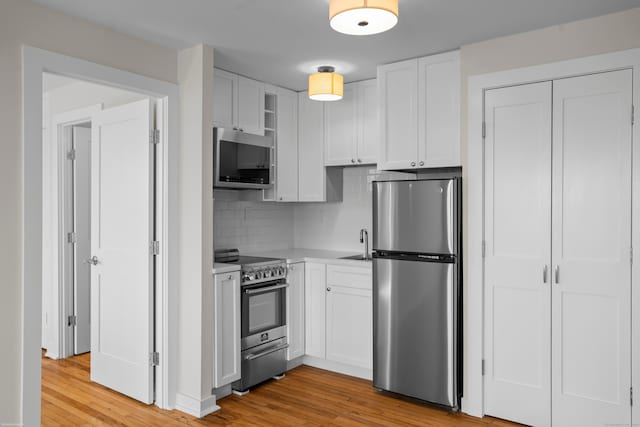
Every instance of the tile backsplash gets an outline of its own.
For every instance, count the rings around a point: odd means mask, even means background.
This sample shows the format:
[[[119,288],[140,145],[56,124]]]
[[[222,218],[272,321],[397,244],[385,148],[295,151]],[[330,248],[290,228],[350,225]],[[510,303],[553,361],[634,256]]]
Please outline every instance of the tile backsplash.
[[[362,166],[344,168],[343,193],[343,201],[334,203],[281,203],[253,201],[244,200],[250,197],[257,198],[258,193],[229,190],[216,190],[214,205],[214,245],[215,249],[236,248],[245,253],[268,251],[272,249],[302,248],[360,252],[364,246],[359,241],[359,229],[366,228],[369,232],[369,243],[371,248],[372,226],[371,188],[367,181],[368,172],[373,167]]]
[[[238,200],[238,192],[221,190],[216,190],[214,204],[214,248],[218,249],[227,248],[239,248],[241,253],[264,251],[272,249],[285,249],[293,246],[294,236],[294,222],[293,207],[289,204]]]

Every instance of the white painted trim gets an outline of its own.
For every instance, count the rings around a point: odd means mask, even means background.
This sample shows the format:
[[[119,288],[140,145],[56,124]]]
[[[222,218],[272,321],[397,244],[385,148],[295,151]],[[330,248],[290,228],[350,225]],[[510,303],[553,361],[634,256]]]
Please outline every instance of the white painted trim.
[[[56,243],[58,271],[57,286],[51,289],[51,302],[57,303],[57,316],[53,317],[53,322],[50,326],[50,330],[55,328],[57,340],[49,340],[53,345],[54,349],[53,353],[57,353],[59,358],[65,358],[73,355],[73,330],[65,327],[67,316],[73,313],[69,306],[68,296],[72,290],[64,286],[65,262],[62,247],[65,243],[64,232],[64,180],[65,166],[64,155],[65,149],[64,144],[65,128],[82,123],[91,122],[94,114],[102,110],[102,103],[91,106],[60,113],[53,116],[51,130],[53,137],[51,143],[54,148],[57,166],[56,171],[58,226],[58,233],[55,237]],[[47,347],[47,356],[50,357],[50,351]]]
[[[355,366],[332,361],[312,356],[306,355],[302,357],[302,364],[326,370],[371,381],[373,372],[372,369],[368,369]]]
[[[209,414],[210,414],[221,409],[216,403],[216,396],[214,395],[210,396],[203,400],[196,399],[180,393],[177,393],[176,398],[176,403],[175,408],[180,411],[198,418],[202,418]]]
[[[553,63],[468,77],[468,122],[467,149],[468,155],[466,180],[468,199],[467,203],[468,209],[466,229],[468,244],[465,256],[468,268],[464,286],[465,311],[464,316],[464,397],[462,401],[462,410],[470,415],[484,416],[483,380],[481,372],[481,361],[483,357],[484,300],[483,299],[484,278],[482,252],[483,228],[484,221],[483,194],[484,185],[482,124],[483,116],[484,93],[487,89],[556,79],[628,68],[632,68],[634,72],[634,88],[640,88],[640,48]],[[637,212],[640,207],[640,158],[638,146],[640,139],[638,128],[637,112],[633,135],[634,156],[633,173],[633,212]],[[639,262],[635,262],[632,272],[632,289],[639,285],[640,269]],[[640,292],[633,292],[632,312],[640,313]],[[637,227],[633,226],[633,246],[640,248],[640,233]],[[640,331],[640,316],[633,316],[632,331]],[[637,384],[640,379],[640,369],[633,369],[633,377],[632,384]],[[633,354],[640,352],[640,339],[633,339]],[[640,103],[640,91],[636,89],[633,96],[637,111]]]
[[[162,318],[156,325],[163,329],[159,343],[161,367],[155,374],[161,378],[162,389],[157,394],[156,404],[161,408],[170,409],[175,405],[176,375],[177,320],[178,220],[177,168],[178,162],[178,85],[83,60],[23,45],[22,53],[23,67],[23,188],[22,259],[21,263],[23,296],[22,390],[22,423],[27,426],[40,425],[41,403],[41,360],[42,238],[42,72],[49,72],[144,94],[156,98],[163,98],[168,106],[166,143],[162,143],[163,163],[166,168],[162,181],[165,242],[161,257],[164,264],[162,282],[158,289],[163,298]]]

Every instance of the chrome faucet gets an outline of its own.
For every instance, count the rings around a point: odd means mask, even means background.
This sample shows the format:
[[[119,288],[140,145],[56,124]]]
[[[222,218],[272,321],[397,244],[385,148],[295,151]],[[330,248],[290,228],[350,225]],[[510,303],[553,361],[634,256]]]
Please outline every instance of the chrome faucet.
[[[364,243],[365,244],[363,260],[364,258],[365,260],[369,258],[368,237],[368,233],[367,229],[364,228],[360,230],[360,243]]]

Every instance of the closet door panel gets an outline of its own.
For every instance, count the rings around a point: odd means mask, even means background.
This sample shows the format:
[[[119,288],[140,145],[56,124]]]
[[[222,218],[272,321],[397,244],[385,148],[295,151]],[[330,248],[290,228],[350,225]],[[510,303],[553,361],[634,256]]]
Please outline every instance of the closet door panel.
[[[553,247],[554,281],[552,293],[552,367],[553,424],[586,426],[629,425],[631,411],[629,397],[631,374],[630,322],[631,278],[630,252],[631,242],[631,128],[630,116],[632,87],[632,75],[630,69],[554,81],[553,103]]]
[[[485,348],[485,413],[530,425],[545,426],[550,425],[550,339],[551,317],[550,312],[549,267],[551,255],[551,81],[487,91],[485,99],[486,136],[485,141]],[[545,265],[547,274],[545,283]]]

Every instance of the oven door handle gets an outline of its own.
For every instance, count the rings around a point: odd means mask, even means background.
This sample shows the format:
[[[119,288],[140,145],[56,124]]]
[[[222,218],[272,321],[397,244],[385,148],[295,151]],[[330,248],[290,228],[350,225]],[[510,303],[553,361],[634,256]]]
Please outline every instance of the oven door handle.
[[[281,284],[262,288],[252,289],[245,289],[244,292],[248,295],[252,295],[260,293],[268,292],[284,288],[289,287],[289,283],[284,283],[286,284]]]
[[[287,349],[289,346],[289,344],[283,344],[278,346],[262,352],[255,354],[250,354],[246,356],[246,360],[253,360],[270,354],[281,350]]]

